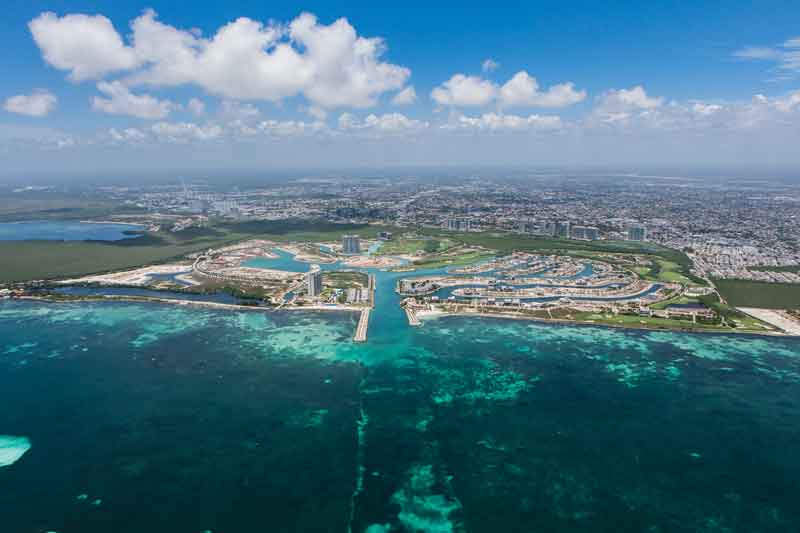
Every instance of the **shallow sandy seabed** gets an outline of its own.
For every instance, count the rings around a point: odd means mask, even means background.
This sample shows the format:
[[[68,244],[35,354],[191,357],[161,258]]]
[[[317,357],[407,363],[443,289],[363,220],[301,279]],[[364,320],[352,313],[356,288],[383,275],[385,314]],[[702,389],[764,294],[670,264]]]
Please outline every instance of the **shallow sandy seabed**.
[[[410,531],[422,531],[432,533],[449,533],[455,530],[457,526],[451,519],[452,514],[461,509],[461,504],[455,499],[443,494],[439,494],[432,492],[436,481],[433,465],[415,465],[408,473],[408,479],[405,485],[393,495],[392,501],[401,507],[398,516],[401,523]]]
[[[31,442],[25,437],[20,437],[0,435],[0,467],[5,467],[15,464],[31,447]]]

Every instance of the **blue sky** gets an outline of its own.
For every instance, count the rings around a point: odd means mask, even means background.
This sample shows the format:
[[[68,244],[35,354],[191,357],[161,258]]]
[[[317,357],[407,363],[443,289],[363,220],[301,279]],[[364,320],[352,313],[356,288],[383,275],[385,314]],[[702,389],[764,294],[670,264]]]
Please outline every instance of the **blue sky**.
[[[122,169],[180,165],[189,154],[197,166],[350,166],[362,164],[365,142],[372,147],[370,164],[577,163],[658,164],[684,157],[687,163],[800,164],[790,145],[797,141],[800,112],[800,5],[791,1],[537,2],[291,2],[237,1],[233,2],[9,1],[0,24],[0,75],[4,81],[0,89],[0,150],[14,171],[80,166],[89,154],[97,166],[112,164]],[[222,27],[244,17],[241,33],[213,50],[204,49]],[[164,32],[183,35],[184,46],[166,50]],[[131,24],[137,18],[162,33],[140,31],[134,43]],[[289,60],[266,57],[276,46],[291,48]],[[93,37],[118,33],[119,47]],[[252,58],[252,75],[239,68]],[[266,39],[263,49],[251,44],[255,37]],[[316,16],[299,24],[301,12]],[[358,55],[366,42],[375,48]],[[349,31],[359,41],[345,42]]]

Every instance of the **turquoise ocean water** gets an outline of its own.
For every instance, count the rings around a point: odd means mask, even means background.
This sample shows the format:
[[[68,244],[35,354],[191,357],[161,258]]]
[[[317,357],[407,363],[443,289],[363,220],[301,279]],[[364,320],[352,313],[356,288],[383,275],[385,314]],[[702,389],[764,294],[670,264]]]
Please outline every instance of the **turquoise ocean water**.
[[[224,311],[168,305],[106,302],[59,304],[0,301],[0,435],[26,438],[31,448],[12,464],[0,468],[0,531],[80,533],[134,532],[413,531],[638,531],[798,531],[800,514],[796,504],[800,483],[800,339],[639,331],[477,318],[441,318],[410,329],[391,289],[398,274],[380,274],[376,308],[365,345],[351,342],[357,317],[350,313]]]

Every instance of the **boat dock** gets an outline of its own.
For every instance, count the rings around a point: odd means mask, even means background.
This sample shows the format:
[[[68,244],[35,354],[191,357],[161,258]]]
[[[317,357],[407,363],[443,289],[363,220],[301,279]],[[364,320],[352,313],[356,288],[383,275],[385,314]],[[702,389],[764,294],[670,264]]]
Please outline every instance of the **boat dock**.
[[[367,338],[367,334],[370,314],[371,308],[364,308],[361,312],[359,321],[356,330],[354,337],[354,342],[366,342]]]

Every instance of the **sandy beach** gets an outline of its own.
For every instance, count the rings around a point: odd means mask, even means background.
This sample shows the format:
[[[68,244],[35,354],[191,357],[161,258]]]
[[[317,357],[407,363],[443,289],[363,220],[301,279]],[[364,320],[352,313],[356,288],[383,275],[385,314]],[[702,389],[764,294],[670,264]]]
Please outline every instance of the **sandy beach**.
[[[356,268],[372,268],[385,269],[395,267],[403,264],[403,261],[395,257],[381,256],[354,256],[354,257],[346,259],[342,262],[343,265]]]
[[[192,265],[188,263],[175,263],[171,264],[155,265],[137,269],[111,273],[94,275],[57,281],[56,283],[66,285],[88,283],[93,283],[115,285],[146,285],[150,283],[152,275],[167,275],[180,274],[187,275],[192,272]]]

